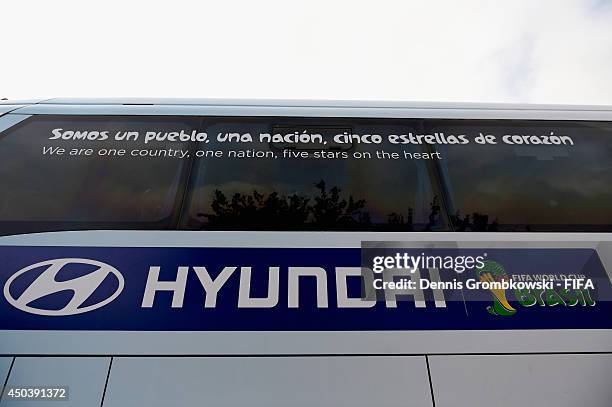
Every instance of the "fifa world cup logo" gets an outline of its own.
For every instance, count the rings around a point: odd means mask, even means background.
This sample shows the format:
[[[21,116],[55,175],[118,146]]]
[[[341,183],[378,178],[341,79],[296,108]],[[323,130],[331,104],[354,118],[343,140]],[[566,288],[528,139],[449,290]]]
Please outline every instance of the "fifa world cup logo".
[[[482,268],[476,271],[481,282],[499,282],[508,280],[509,278],[503,266],[495,261],[487,260]],[[492,315],[507,316],[513,315],[516,313],[516,309],[511,306],[506,297],[506,289],[496,289],[492,288],[491,291],[494,300],[493,305],[487,307],[487,311]]]

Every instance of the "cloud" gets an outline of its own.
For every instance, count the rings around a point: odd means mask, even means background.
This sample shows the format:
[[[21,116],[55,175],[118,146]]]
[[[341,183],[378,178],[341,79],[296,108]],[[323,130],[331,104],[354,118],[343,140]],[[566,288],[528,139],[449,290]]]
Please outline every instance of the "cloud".
[[[11,2],[4,5],[0,20],[4,37],[0,70],[0,96],[15,98],[71,96],[90,97],[119,96],[182,97],[362,99],[612,104],[612,2],[599,0],[555,0],[496,2],[484,0],[379,1],[282,0],[204,2],[200,1],[149,2],[110,0],[96,3],[67,0]]]

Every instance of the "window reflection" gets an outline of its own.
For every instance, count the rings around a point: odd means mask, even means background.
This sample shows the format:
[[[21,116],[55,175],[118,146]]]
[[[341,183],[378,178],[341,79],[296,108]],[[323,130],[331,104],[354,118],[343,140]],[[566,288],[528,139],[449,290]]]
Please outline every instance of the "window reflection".
[[[79,149],[90,148],[125,149],[142,148],[142,141],[115,141],[111,138],[103,141],[63,140],[49,140],[53,129],[72,129],[82,131],[105,130],[112,134],[118,131],[173,131],[177,129],[197,129],[198,119],[130,117],[35,117],[0,135],[0,185],[3,192],[0,196],[0,221],[23,222],[122,222],[140,224],[147,222],[160,223],[172,216],[181,182],[181,176],[188,161],[165,157],[134,157],[127,154],[123,156],[101,157],[94,154],[90,156],[70,156],[69,151],[74,148]],[[63,148],[67,151],[62,155],[44,155],[41,150],[49,145]],[[161,150],[171,147],[171,143],[161,142],[148,145],[148,149]]]
[[[356,144],[348,153],[349,158],[284,158],[282,150],[260,142],[257,136],[262,132],[270,132],[274,124],[269,120],[208,121],[206,131],[212,139],[218,134],[232,131],[252,134],[254,140],[251,147],[257,150],[276,153],[277,158],[227,158],[219,159],[205,158],[197,160],[192,173],[192,188],[188,214],[182,226],[191,229],[298,230],[422,230],[428,227],[433,231],[442,227],[439,210],[431,217],[433,198],[430,180],[424,163],[411,160],[358,159],[352,158],[355,151],[373,153],[382,146],[370,144]],[[340,127],[351,127],[356,134],[376,133],[385,134],[400,130],[397,126],[365,120],[347,123],[331,122]],[[220,143],[213,147],[228,152],[241,146]],[[399,146],[385,146],[386,151],[400,151]],[[418,147],[404,146],[404,150],[421,151]],[[313,124],[321,126],[321,118]]]

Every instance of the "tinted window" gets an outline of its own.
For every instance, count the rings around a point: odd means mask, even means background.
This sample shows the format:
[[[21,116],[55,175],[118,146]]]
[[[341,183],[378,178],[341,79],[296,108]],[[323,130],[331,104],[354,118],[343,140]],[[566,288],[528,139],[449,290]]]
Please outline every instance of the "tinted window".
[[[479,145],[475,143],[439,147],[444,159],[440,160],[441,170],[446,182],[450,208],[455,230],[464,231],[595,231],[612,230],[612,124],[598,122],[512,121],[427,121],[428,132],[461,133],[476,135],[480,133],[496,135],[498,145]],[[512,136],[506,139],[513,144],[503,142],[504,135]]]
[[[612,231],[612,188],[612,124],[601,122],[575,122],[488,120],[436,120],[305,118],[215,118],[84,116],[63,117],[41,116],[30,119],[0,134],[0,233],[102,228],[125,229],[255,230],[348,230],[423,231],[450,230],[449,219],[455,231]],[[261,135],[289,134],[321,135],[321,142],[264,139]],[[206,139],[170,141],[164,136],[180,132],[206,134]],[[495,135],[496,144],[474,142],[480,133]],[[345,142],[333,136],[346,133],[362,136]],[[145,142],[144,134],[152,131],[162,138]],[[449,143],[450,136],[464,135],[467,142]],[[389,142],[391,135],[407,136],[400,143]],[[139,139],[124,138],[125,132],[141,135]],[[96,133],[107,132],[108,140],[97,139]],[[533,141],[548,136],[548,145]],[[373,134],[382,137],[378,143],[371,143]],[[551,133],[571,141],[551,138]],[[508,134],[510,143],[501,139]]]
[[[191,159],[172,156],[171,150],[186,148],[184,143],[177,144],[168,141],[143,143],[146,131],[167,132],[197,129],[199,120],[165,117],[160,118],[138,117],[57,117],[41,116],[32,118],[0,135],[0,185],[3,192],[0,198],[0,226],[3,232],[38,230],[59,230],[85,228],[167,228],[171,225],[183,192],[181,187]],[[117,142],[115,135],[125,136],[125,132],[140,133],[139,139],[126,138]],[[59,147],[65,151],[58,155]]]
[[[433,192],[426,161],[406,159],[403,152],[422,152],[422,146],[384,146],[385,153],[398,153],[398,159],[378,158],[376,152],[383,149],[381,145],[356,142],[341,145],[333,141],[333,136],[350,130],[355,135],[381,135],[409,131],[411,122],[368,120],[263,118],[255,119],[231,120],[220,118],[205,121],[206,131],[212,141],[202,148],[208,151],[217,151],[222,157],[206,156],[197,159],[191,177],[191,195],[182,226],[187,229],[274,230],[438,230],[444,229],[438,199]],[[302,135],[304,129],[309,134],[322,134],[325,144],[303,143],[291,149],[290,142],[270,143],[259,138],[261,134],[288,134],[296,131]],[[219,142],[217,136],[225,137],[225,133],[250,134],[253,143]]]

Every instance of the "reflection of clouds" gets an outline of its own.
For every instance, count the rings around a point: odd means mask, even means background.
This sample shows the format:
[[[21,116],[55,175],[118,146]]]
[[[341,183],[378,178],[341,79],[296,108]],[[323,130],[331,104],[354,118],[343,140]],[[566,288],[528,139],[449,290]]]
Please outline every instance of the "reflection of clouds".
[[[456,206],[464,214],[475,212],[484,213],[498,219],[503,224],[555,223],[564,224],[580,223],[607,224],[612,223],[612,213],[608,204],[612,199],[612,152],[607,143],[611,132],[600,129],[576,127],[568,129],[568,133],[574,135],[576,145],[566,149],[567,157],[555,157],[550,160],[541,160],[536,156],[516,155],[513,147],[504,145],[452,147],[447,149],[449,173]],[[544,149],[548,146],[537,146]]]
[[[553,190],[574,192],[583,199],[591,199],[604,194],[601,192],[606,192],[610,189],[612,181],[612,173],[608,171],[605,173],[600,173],[598,174],[590,173],[588,178],[572,175],[565,179],[553,179],[548,182],[548,184]]]

